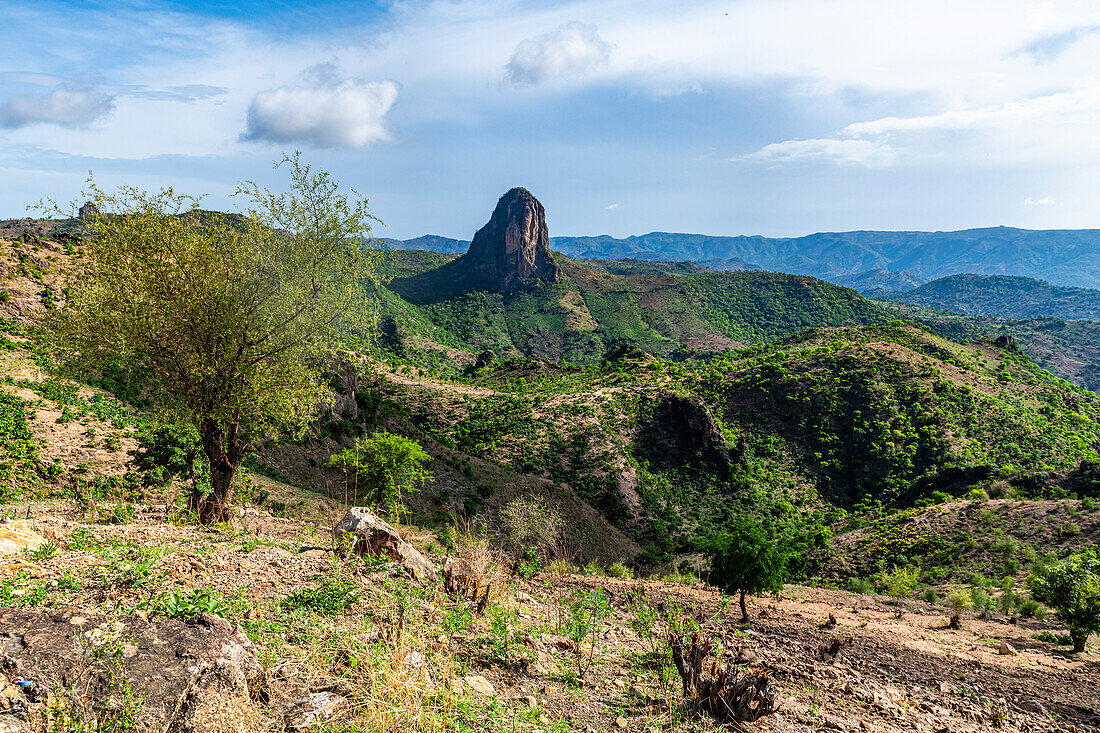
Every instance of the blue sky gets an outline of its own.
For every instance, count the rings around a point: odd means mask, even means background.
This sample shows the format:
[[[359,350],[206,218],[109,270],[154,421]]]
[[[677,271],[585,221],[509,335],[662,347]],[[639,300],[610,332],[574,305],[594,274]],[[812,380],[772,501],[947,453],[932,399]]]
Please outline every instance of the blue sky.
[[[430,233],[469,238],[507,187],[525,185],[546,204],[551,234],[637,234],[655,230],[732,234],[799,235],[828,229],[952,229],[976,226],[1100,228],[1100,3],[1062,0],[790,0],[529,2],[512,0],[448,0],[382,3],[226,2],[0,2],[7,33],[0,51],[0,217],[17,217],[42,196],[73,200],[90,170],[101,184],[169,185],[208,197],[207,206],[233,209],[235,182],[248,177],[277,189],[282,182],[270,163],[294,148],[369,198],[386,236],[407,237]]]

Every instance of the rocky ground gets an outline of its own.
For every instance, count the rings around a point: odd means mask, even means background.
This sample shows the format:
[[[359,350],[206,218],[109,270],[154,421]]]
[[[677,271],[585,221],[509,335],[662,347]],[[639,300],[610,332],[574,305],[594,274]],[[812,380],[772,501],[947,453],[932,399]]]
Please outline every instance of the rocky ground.
[[[231,728],[175,727],[167,730],[275,731],[310,727],[326,731],[381,730],[709,730],[717,724],[684,703],[679,678],[664,656],[661,638],[673,623],[719,641],[726,662],[768,672],[778,692],[779,712],[745,727],[762,731],[1086,731],[1100,728],[1100,660],[1094,647],[1081,656],[1032,637],[1041,630],[1062,631],[1055,622],[966,619],[961,630],[946,629],[947,610],[933,605],[799,586],[751,603],[752,626],[739,624],[736,603],[707,586],[543,572],[526,579],[496,572],[487,549],[475,541],[455,551],[468,557],[473,547],[492,594],[479,615],[476,602],[448,593],[434,577],[417,583],[395,564],[369,558],[340,560],[329,531],[341,507],[318,513],[309,521],[274,517],[255,507],[244,508],[231,526],[203,529],[177,522],[163,507],[141,509],[130,522],[97,523],[73,507],[56,503],[8,508],[9,529],[28,528],[49,540],[42,548],[5,557],[0,566],[0,603],[6,641],[4,665],[35,681],[47,702],[17,704],[28,692],[15,686],[1,692],[0,730],[46,730],[50,698],[60,706],[88,669],[115,671],[104,680],[126,680],[136,695],[129,703],[108,683],[97,715],[129,705],[142,730],[161,730],[181,694],[188,700],[231,688],[242,706]],[[570,603],[599,589],[609,601],[610,617],[596,622],[591,663],[569,638]],[[150,676],[146,657],[159,647],[148,638],[191,639],[197,678],[171,681],[171,669]],[[54,639],[81,669],[52,663],[47,638],[12,643],[18,629],[43,622],[80,632]],[[447,554],[431,534],[403,529],[441,567]],[[240,625],[246,639],[227,627],[223,632],[192,617],[203,609]],[[121,666],[103,666],[102,639],[106,627]],[[236,667],[200,651],[224,633],[220,648]],[[836,637],[842,645],[836,657],[819,652]],[[66,638],[84,641],[87,655],[74,653]]]

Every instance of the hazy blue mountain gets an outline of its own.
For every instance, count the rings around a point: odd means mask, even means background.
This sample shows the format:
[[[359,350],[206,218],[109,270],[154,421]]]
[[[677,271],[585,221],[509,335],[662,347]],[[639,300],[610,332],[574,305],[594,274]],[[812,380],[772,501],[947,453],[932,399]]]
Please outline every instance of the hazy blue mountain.
[[[866,291],[867,296],[970,315],[995,316],[1003,318],[1028,318],[1047,316],[1065,319],[1100,320],[1100,290],[1052,285],[1047,282],[1026,277],[961,274],[938,279],[906,292]]]
[[[960,273],[995,275],[1015,275],[1037,278],[1059,285],[1100,288],[1100,230],[1032,230],[998,227],[947,232],[861,231],[816,234],[795,238],[770,238],[758,236],[719,236],[658,232],[623,238],[605,236],[551,237],[551,248],[574,258],[704,262],[712,260],[735,260],[743,266],[782,272],[811,275],[836,282],[876,270],[903,272],[925,281]],[[400,243],[400,248],[425,249],[447,252],[465,251],[466,242],[440,237],[423,237]]]

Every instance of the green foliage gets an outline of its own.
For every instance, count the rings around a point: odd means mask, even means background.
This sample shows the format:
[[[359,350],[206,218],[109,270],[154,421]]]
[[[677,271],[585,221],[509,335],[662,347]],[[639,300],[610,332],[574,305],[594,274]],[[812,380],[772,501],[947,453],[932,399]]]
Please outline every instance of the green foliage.
[[[308,611],[323,615],[333,615],[342,612],[359,600],[363,596],[354,580],[340,577],[327,577],[319,584],[313,587],[301,589],[291,594],[282,601],[281,605],[288,611]]]
[[[403,494],[417,490],[420,484],[431,479],[432,475],[424,466],[431,457],[413,440],[383,430],[358,440],[356,445],[330,457],[327,466],[344,470],[349,494],[353,496],[357,504],[361,495],[392,512],[398,512]]]
[[[854,593],[867,595],[874,591],[874,584],[869,580],[856,577],[852,577],[848,579],[847,585],[849,590]]]
[[[730,593],[740,592],[744,616],[744,594],[757,594],[769,591],[778,591],[787,579],[787,557],[783,551],[756,520],[749,517],[742,517],[734,522],[729,530],[707,543],[705,551],[711,556],[711,570],[710,581],[718,587]]]
[[[1076,652],[1083,651],[1088,634],[1100,631],[1100,549],[1094,548],[1088,552],[1047,569],[1032,585],[1032,594],[1035,599],[1054,608],[1060,620],[1068,626]]]
[[[601,587],[591,590],[578,590],[564,600],[566,614],[563,625],[563,632],[573,643],[577,675],[582,680],[596,660],[596,652],[598,639],[603,630],[603,624],[612,612],[608,598]]]
[[[134,365],[146,377],[145,392],[154,404],[196,427],[209,462],[212,491],[207,495],[193,494],[192,507],[206,524],[226,520],[233,475],[256,440],[305,430],[325,389],[320,357],[336,342],[339,330],[357,322],[362,296],[359,281],[373,272],[366,201],[348,199],[325,172],[314,172],[295,155],[282,161],[290,168],[291,192],[276,195],[247,181],[238,190],[254,204],[246,215],[231,217],[198,209],[199,200],[167,189],[152,193],[128,186],[111,195],[91,181],[89,198],[100,212],[87,220],[88,276],[75,281],[65,309],[48,311],[45,323],[54,334],[61,362],[81,375],[124,362]]]
[[[199,434],[192,424],[155,424],[137,434],[138,449],[134,452],[134,461],[139,469],[147,471],[162,469],[168,477],[190,477],[194,470],[194,465],[197,453],[201,449]]]
[[[920,568],[908,567],[900,567],[895,564],[890,571],[883,571],[878,576],[888,595],[897,598],[909,598],[912,594],[915,587],[920,577]]]
[[[195,588],[187,592],[173,590],[153,600],[149,605],[152,614],[162,615],[173,618],[186,620],[200,613],[207,613],[223,617],[229,609],[223,598],[208,589]]]
[[[633,569],[627,566],[621,561],[616,561],[609,566],[607,572],[608,576],[614,578],[634,578],[634,573]]]

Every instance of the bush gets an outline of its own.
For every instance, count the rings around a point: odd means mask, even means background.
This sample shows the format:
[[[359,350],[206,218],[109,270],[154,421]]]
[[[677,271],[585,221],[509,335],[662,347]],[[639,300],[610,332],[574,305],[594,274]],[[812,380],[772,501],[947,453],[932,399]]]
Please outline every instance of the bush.
[[[392,513],[399,512],[403,494],[416,490],[423,482],[431,480],[432,475],[424,466],[431,458],[417,442],[383,430],[362,439],[354,446],[331,456],[327,465],[344,471],[347,490],[357,504],[361,493],[377,506],[383,506]]]
[[[563,523],[561,516],[556,510],[550,508],[543,497],[531,495],[514,499],[501,509],[501,519],[513,547],[518,548],[532,545],[544,552],[553,547],[562,535]]]
[[[932,603],[938,603],[938,594],[935,588],[930,587],[925,590],[922,595],[922,599],[927,602]]]
[[[608,576],[615,578],[634,578],[634,573],[633,569],[627,566],[621,561],[617,561],[608,568]]]
[[[1035,618],[1041,620],[1046,618],[1048,614],[1045,608],[1037,601],[1033,599],[1028,599],[1019,604],[1018,609],[1018,613],[1022,616],[1028,618]]]
[[[970,589],[971,601],[974,609],[983,614],[993,605],[992,599],[984,589],[975,587]]]
[[[1075,652],[1083,652],[1089,633],[1100,631],[1100,548],[1094,550],[1050,568],[1033,583],[1032,590],[1034,598],[1055,608],[1059,619],[1068,626]]]
[[[582,679],[595,662],[597,641],[602,631],[603,622],[611,615],[611,608],[607,597],[601,588],[589,591],[576,591],[571,598],[564,601],[567,613],[564,624],[565,635],[572,641],[577,669],[577,676]]]
[[[318,586],[297,591],[284,599],[281,605],[286,609],[291,611],[298,610],[312,611],[323,615],[331,615],[341,612],[356,602],[362,595],[354,581],[337,577],[325,578]]]
[[[895,565],[890,572],[883,571],[879,577],[888,595],[897,598],[909,598],[912,594],[920,575],[919,569],[910,567],[900,567]]]
[[[873,583],[866,579],[853,577],[849,579],[847,585],[850,592],[861,594],[869,594],[873,592],[874,588]]]
[[[979,487],[971,489],[968,493],[967,498],[972,501],[979,502],[984,502],[989,500],[989,495],[985,489]]]

